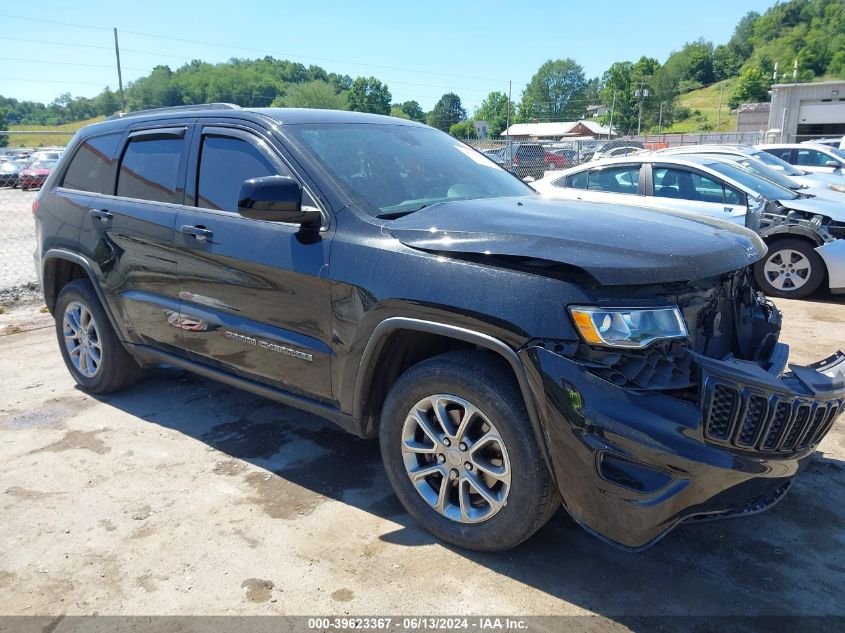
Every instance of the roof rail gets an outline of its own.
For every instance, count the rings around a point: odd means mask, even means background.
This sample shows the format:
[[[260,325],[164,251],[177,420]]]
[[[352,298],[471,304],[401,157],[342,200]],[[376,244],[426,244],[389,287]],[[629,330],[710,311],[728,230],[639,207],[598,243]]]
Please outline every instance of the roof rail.
[[[128,112],[119,112],[109,116],[104,120],[113,120],[150,114],[164,112],[196,111],[201,110],[236,109],[240,109],[240,105],[229,103],[218,102],[212,103],[164,107]]]

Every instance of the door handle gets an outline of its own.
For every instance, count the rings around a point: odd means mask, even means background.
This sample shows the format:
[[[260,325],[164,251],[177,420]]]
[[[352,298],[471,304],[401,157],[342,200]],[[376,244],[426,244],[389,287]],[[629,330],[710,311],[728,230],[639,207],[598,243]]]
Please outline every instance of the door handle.
[[[113,214],[106,210],[95,209],[91,209],[89,212],[91,216],[99,219],[104,222],[108,221],[113,219]]]
[[[184,234],[193,236],[198,241],[204,242],[213,235],[213,231],[201,225],[182,225],[180,228],[180,232]]]
[[[733,211],[733,207],[724,207],[724,212],[728,213]]]

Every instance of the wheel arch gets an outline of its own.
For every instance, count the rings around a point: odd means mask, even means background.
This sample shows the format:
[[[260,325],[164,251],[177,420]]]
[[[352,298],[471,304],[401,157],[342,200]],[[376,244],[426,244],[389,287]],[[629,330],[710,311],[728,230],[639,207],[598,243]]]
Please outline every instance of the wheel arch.
[[[76,253],[61,249],[51,249],[44,254],[42,258],[41,282],[45,303],[50,313],[54,315],[56,300],[63,287],[68,283],[76,279],[88,279],[92,286],[112,325],[116,332],[121,332],[110,305],[106,300],[100,286],[96,281],[98,277],[92,263],[84,257]]]
[[[824,244],[824,240],[816,232],[809,228],[803,226],[793,225],[780,225],[769,231],[761,233],[763,240],[769,245],[780,239],[794,237],[802,237],[807,239],[813,243],[815,248]]]
[[[500,340],[487,334],[458,326],[406,317],[390,317],[378,324],[371,334],[358,366],[353,395],[353,417],[361,422],[368,435],[376,435],[378,431],[378,419],[384,400],[391,386],[403,371],[417,362],[436,355],[449,349],[464,348],[481,348],[494,354],[505,363],[515,378],[544,458],[548,461],[547,444],[540,420],[537,405],[531,391],[525,369],[516,351]],[[402,355],[403,350],[393,351],[387,344],[396,334],[424,335],[422,340],[426,353],[408,365],[396,361],[396,357]],[[445,348],[431,345],[433,341],[445,342]]]

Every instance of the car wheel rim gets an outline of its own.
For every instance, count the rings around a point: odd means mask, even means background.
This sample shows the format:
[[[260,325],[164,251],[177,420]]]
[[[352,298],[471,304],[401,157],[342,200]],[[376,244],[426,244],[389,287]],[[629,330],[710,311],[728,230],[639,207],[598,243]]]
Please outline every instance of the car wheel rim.
[[[102,363],[102,348],[96,321],[88,308],[79,302],[73,301],[65,309],[63,316],[63,331],[64,341],[69,357],[75,368],[81,375],[90,378],[95,376],[100,370]]]
[[[402,457],[407,474],[413,486],[430,507],[446,518],[461,523],[479,523],[490,519],[504,507],[510,489],[511,467],[504,441],[495,426],[486,415],[468,401],[453,395],[436,394],[419,401],[407,414],[402,431]]]
[[[791,249],[785,249],[773,252],[764,264],[764,274],[769,284],[778,290],[787,292],[799,289],[805,285],[809,279],[812,269],[809,259],[799,251]]]

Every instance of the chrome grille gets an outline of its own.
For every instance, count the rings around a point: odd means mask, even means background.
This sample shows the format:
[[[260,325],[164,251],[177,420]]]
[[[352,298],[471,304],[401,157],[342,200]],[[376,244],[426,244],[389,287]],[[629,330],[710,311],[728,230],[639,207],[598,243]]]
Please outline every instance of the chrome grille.
[[[707,439],[720,444],[729,444],[741,449],[788,453],[817,444],[824,436],[842,411],[845,404],[842,400],[816,401],[797,398],[776,394],[767,394],[750,389],[721,383],[711,378],[706,379],[704,394],[704,434]]]

